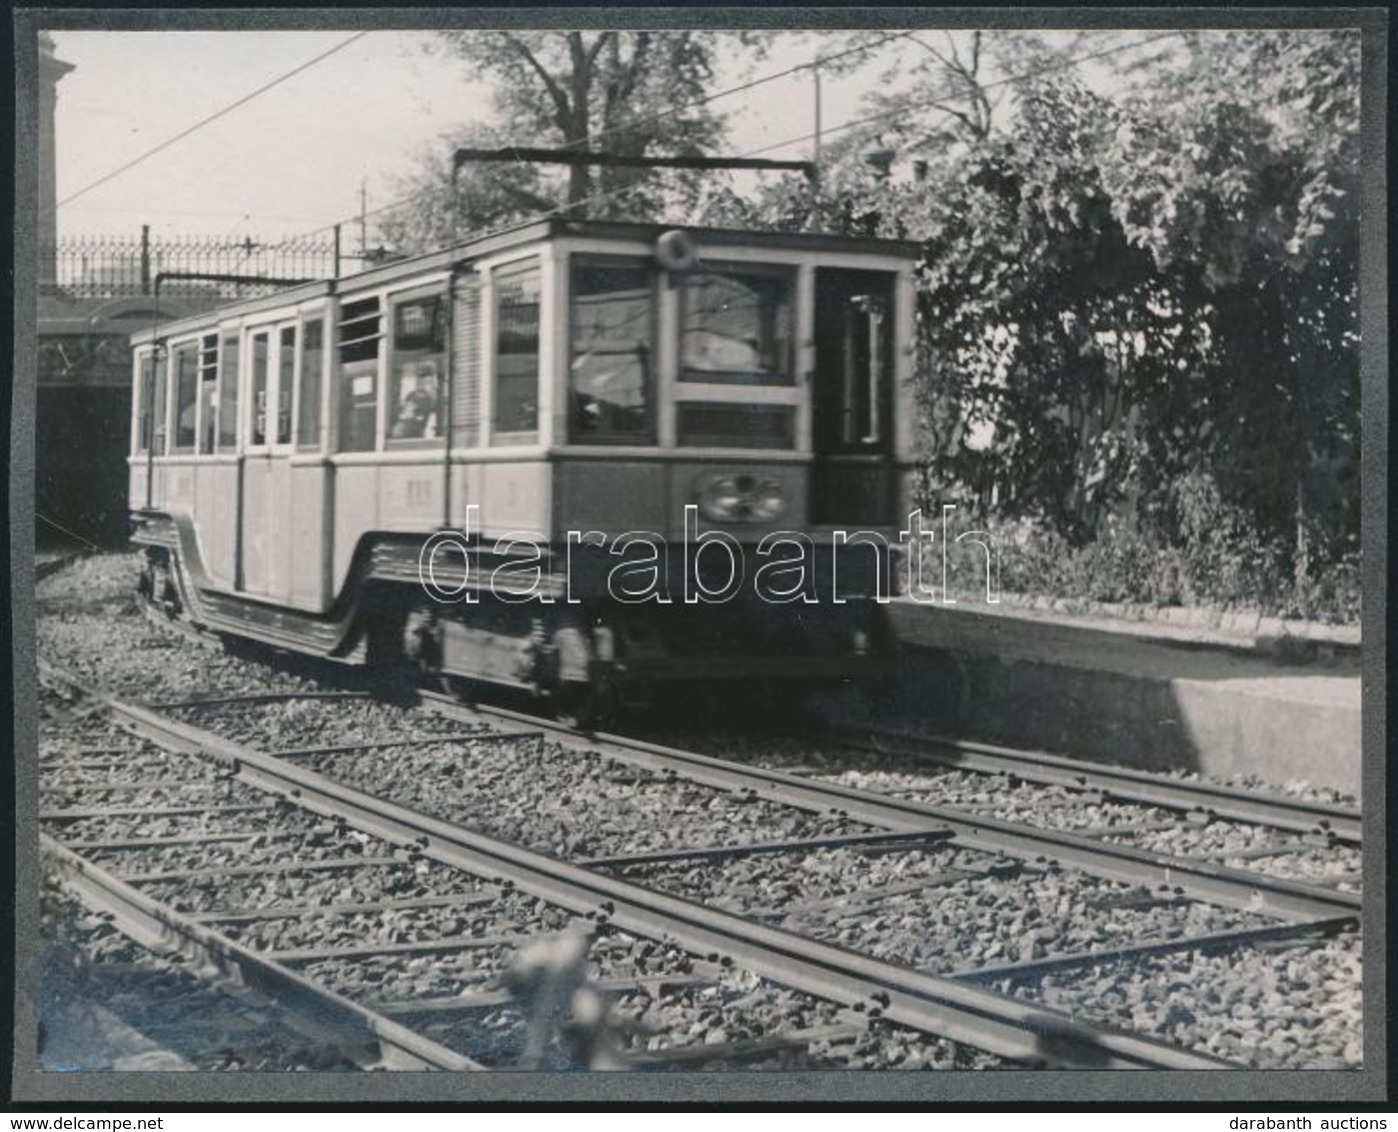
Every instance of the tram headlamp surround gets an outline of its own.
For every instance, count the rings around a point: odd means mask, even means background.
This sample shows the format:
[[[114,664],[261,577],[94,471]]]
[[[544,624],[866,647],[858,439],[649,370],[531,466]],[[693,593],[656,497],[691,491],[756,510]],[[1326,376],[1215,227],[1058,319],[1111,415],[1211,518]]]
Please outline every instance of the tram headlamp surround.
[[[743,473],[704,476],[698,482],[698,506],[703,517],[713,522],[763,522],[775,520],[784,512],[786,503],[782,485],[776,478]]]

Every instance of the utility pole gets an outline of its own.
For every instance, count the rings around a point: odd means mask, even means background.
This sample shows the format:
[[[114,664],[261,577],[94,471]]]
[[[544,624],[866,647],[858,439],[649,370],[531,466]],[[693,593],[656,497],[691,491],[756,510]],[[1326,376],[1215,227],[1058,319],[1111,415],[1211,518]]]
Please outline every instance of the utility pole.
[[[820,174],[820,165],[822,154],[822,94],[820,62],[818,57],[814,62],[812,68],[814,83],[814,127],[812,160],[815,170],[812,179],[818,186]]]
[[[367,254],[367,181],[362,178],[360,193],[360,260],[362,264]]]

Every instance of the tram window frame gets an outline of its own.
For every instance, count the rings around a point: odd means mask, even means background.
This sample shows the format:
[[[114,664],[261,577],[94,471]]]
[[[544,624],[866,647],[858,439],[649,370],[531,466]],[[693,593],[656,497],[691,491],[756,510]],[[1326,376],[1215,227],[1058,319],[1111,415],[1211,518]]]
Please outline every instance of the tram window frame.
[[[277,415],[275,431],[269,443],[274,450],[285,451],[292,447],[295,427],[295,405],[294,401],[298,369],[299,323],[279,324],[277,330],[275,402]]]
[[[220,454],[233,454],[238,451],[240,390],[239,385],[241,344],[239,335],[236,330],[219,334],[218,359],[218,422],[215,437],[215,453]]]
[[[795,264],[720,260],[709,262],[682,276],[678,305],[678,344],[677,379],[684,385],[719,385],[786,388],[796,386],[796,346],[798,291],[798,270]],[[698,329],[691,303],[700,281],[707,277],[726,278],[749,277],[777,281],[783,284],[783,334],[774,347],[781,354],[777,370],[752,370],[738,366],[703,369],[691,366],[687,361],[687,345],[690,334]]]
[[[300,366],[296,398],[295,446],[298,451],[315,451],[321,449],[325,358],[325,318],[317,315],[303,320],[299,346]]]
[[[152,427],[150,451],[154,456],[165,456],[167,452],[169,414],[167,349],[163,343],[158,345],[152,357],[152,377],[148,386],[151,390],[151,417]]]
[[[155,350],[148,349],[139,352],[135,378],[135,394],[136,404],[133,455],[146,455],[151,452],[153,437],[154,372],[153,367],[157,355]]]
[[[171,386],[170,453],[182,455],[195,453],[198,434],[198,343],[191,340],[179,344],[171,348]]]
[[[201,337],[199,343],[198,422],[197,455],[212,455],[216,448],[219,406],[218,380],[219,340],[217,334],[208,334]]]
[[[247,449],[261,451],[269,447],[267,436],[267,415],[274,372],[272,365],[273,335],[275,330],[274,326],[264,326],[249,332],[249,387],[250,397],[247,438]],[[259,342],[262,349],[259,359]]]
[[[567,397],[569,406],[567,428],[568,443],[582,445],[620,445],[652,447],[658,445],[660,274],[651,260],[639,257],[581,253],[570,258],[568,274],[568,352]],[[580,319],[580,275],[590,271],[635,272],[644,279],[645,305],[644,339],[637,338],[633,351],[597,350],[597,345],[612,345],[605,336],[630,323],[635,316],[629,314],[620,326],[595,327],[584,351],[578,352],[583,325]],[[639,385],[641,398],[640,429],[607,427],[625,408],[578,389],[579,365],[590,357],[636,354],[641,371]],[[641,288],[615,294],[637,295]],[[591,414],[591,427],[584,428]]]
[[[446,375],[449,330],[447,296],[443,287],[419,289],[390,296],[388,304],[391,333],[388,343],[384,442],[386,448],[439,447],[445,443],[447,384]],[[407,325],[414,311],[422,311],[425,319],[425,330]],[[403,391],[408,377],[413,379],[413,389],[405,396]],[[413,417],[404,416],[403,411],[409,401],[413,410]]]
[[[541,418],[541,379],[543,368],[542,322],[543,318],[543,270],[539,256],[496,268],[492,274],[492,321],[491,336],[492,377],[490,427],[490,445],[495,446],[516,446],[538,443]],[[532,337],[532,352],[526,349],[502,350],[507,323],[501,314],[506,308],[506,300],[515,290],[524,301],[511,304],[520,312],[532,311],[532,326],[527,313],[515,316],[508,325],[518,341],[528,344]],[[504,373],[503,358],[511,358],[518,372]],[[501,416],[506,405],[513,416]],[[507,380],[510,397],[503,396]]]
[[[348,301],[341,307],[336,346],[339,374],[336,392],[338,423],[337,452],[374,452],[377,447],[380,342],[382,338],[383,305],[376,294]]]

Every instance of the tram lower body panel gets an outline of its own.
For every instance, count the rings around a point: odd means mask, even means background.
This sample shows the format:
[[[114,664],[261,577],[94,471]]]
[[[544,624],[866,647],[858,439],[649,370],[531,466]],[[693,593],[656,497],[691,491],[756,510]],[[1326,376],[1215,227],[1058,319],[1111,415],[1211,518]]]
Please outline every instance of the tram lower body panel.
[[[640,600],[634,563],[621,562],[608,548],[562,543],[537,546],[530,555],[500,553],[494,545],[466,543],[459,532],[369,532],[360,539],[348,566],[346,581],[328,611],[310,612],[268,597],[217,585],[203,559],[200,537],[190,517],[146,510],[135,514],[133,541],[147,551],[142,587],[153,602],[207,630],[309,654],[510,686],[561,699],[599,688],[622,702],[641,702],[659,684],[768,679],[823,683],[867,676],[887,664],[892,642],[880,596],[886,595],[891,555],[869,546],[817,549],[802,593],[791,596],[796,574],[788,572],[777,600],[756,588],[750,563],[732,572],[729,556],[682,546],[658,548],[655,564],[641,573],[652,591]],[[752,559],[756,547],[733,541],[736,555]]]

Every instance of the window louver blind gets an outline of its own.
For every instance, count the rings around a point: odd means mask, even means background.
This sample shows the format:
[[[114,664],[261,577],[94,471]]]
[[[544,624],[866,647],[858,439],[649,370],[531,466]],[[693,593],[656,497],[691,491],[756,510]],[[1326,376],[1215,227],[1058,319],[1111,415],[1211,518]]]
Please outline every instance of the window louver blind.
[[[452,411],[452,442],[454,446],[470,447],[480,443],[480,284],[474,277],[458,280],[452,321],[453,333],[452,369],[454,392]]]

